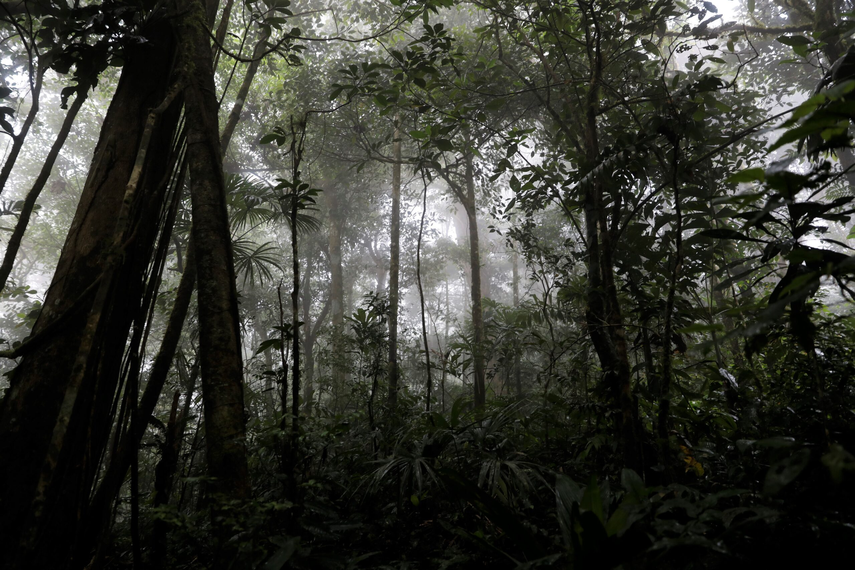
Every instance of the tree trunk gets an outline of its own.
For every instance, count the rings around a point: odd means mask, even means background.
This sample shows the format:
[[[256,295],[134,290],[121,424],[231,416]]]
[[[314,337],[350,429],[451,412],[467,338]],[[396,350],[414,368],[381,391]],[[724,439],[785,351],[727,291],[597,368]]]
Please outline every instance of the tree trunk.
[[[105,449],[112,417],[110,412],[128,332],[142,295],[144,269],[150,257],[158,223],[141,217],[154,211],[143,203],[160,203],[165,186],[160,183],[171,164],[170,156],[179,107],[176,101],[161,115],[159,125],[149,124],[149,110],[160,105],[167,94],[174,51],[170,24],[163,22],[151,22],[143,32],[148,42],[127,47],[125,68],[106,117],[84,189],[44,305],[34,327],[30,342],[0,408],[0,534],[6,543],[19,547],[0,549],[0,568],[30,567],[61,568],[68,563],[70,552],[82,529],[78,522],[85,512],[100,457]],[[109,288],[100,287],[107,257],[111,257]],[[124,204],[132,173],[138,176],[130,203]],[[86,339],[92,349],[80,348],[88,322],[94,335]],[[151,137],[147,154],[137,155],[145,135]],[[58,427],[63,400],[70,407],[62,414],[68,424]],[[117,236],[117,221],[123,211],[124,236]],[[98,288],[100,311],[90,314]],[[37,510],[32,503],[41,492],[44,498]],[[85,361],[83,372],[72,374],[72,369]],[[113,246],[116,236],[122,245],[117,251]],[[50,446],[62,434],[60,447]]]
[[[640,449],[636,431],[636,411],[631,389],[631,368],[629,364],[623,323],[614,275],[610,229],[603,196],[606,182],[604,174],[592,176],[585,186],[584,203],[585,230],[588,251],[587,262],[588,270],[586,320],[588,331],[600,361],[603,372],[603,379],[612,396],[614,404],[619,413],[617,425],[618,437],[622,444],[625,466],[640,472]],[[585,158],[589,168],[595,167],[600,159],[597,122],[598,106],[602,66],[600,53],[595,50],[591,55],[592,79],[587,96],[584,137]]]
[[[194,249],[191,242],[187,249],[187,267],[182,275],[160,348],[153,363],[146,386],[137,409],[136,425],[145,426],[154,411],[178,347],[183,327],[189,308],[195,286],[196,267]],[[126,432],[118,444],[91,502],[88,516],[83,519],[81,526],[84,530],[82,539],[77,546],[73,566],[85,565],[97,537],[103,532],[114,499],[119,492],[132,461],[132,455],[141,442],[145,429],[133,434]]]
[[[512,277],[513,299],[513,305],[515,309],[519,308],[520,301],[519,290],[520,279],[519,270],[519,255],[515,250],[512,256]],[[516,391],[517,398],[522,398],[523,394],[521,372],[521,358],[519,344],[518,342],[514,350],[514,363],[513,367]]]
[[[185,110],[188,146],[187,159],[191,179],[192,231],[196,257],[200,342],[200,359],[209,475],[216,479],[211,488],[214,494],[228,500],[245,500],[250,494],[246,449],[241,346],[236,288],[218,124],[218,112],[205,8],[203,0],[185,0],[181,5],[186,14],[181,23],[183,66],[188,71]],[[215,508],[212,517],[219,548],[233,549],[225,544],[231,534],[220,521]],[[228,567],[233,562],[228,554],[216,558],[218,567]]]
[[[329,209],[330,222],[328,240],[328,245],[330,269],[330,284],[332,339],[332,378],[333,384],[338,390],[343,385],[346,373],[346,363],[344,341],[344,287],[342,257],[342,233],[344,222],[339,201],[340,197],[338,189],[332,186],[324,192]]]
[[[425,411],[430,413],[433,384],[429,346],[426,319],[426,312],[424,295],[421,276],[421,251],[427,205],[427,195],[428,185],[425,180],[424,188],[422,209],[417,244],[417,254],[416,273],[420,304],[421,322],[423,341],[425,353],[426,375],[426,396]]]
[[[473,333],[473,369],[474,403],[477,408],[482,408],[486,402],[484,339],[484,333],[481,284],[481,265],[475,194],[473,159],[471,152],[467,152],[465,159],[466,198],[463,204],[468,218],[471,278],[470,285],[472,307]]]
[[[186,389],[184,404],[182,410],[178,413],[179,391],[175,392],[163,444],[161,448],[161,458],[156,467],[153,506],[155,507],[168,505],[172,492],[175,477],[179,464],[179,456],[189,414],[191,410],[192,399],[199,370],[197,361],[188,377],[184,378]],[[150,567],[155,568],[166,568],[167,539],[168,523],[161,519],[155,519],[153,526],[151,540],[151,560]]]
[[[251,85],[260,64],[260,59],[267,46],[267,40],[269,39],[272,27],[270,26],[264,26],[254,49],[252,57],[241,85],[236,96],[235,102],[230,112],[225,125],[222,131],[221,140],[221,146],[224,154],[229,145],[235,129],[239,121]]]
[[[400,252],[401,152],[401,135],[397,116],[393,138],[392,195],[392,205],[390,228],[390,260],[389,283],[389,353],[388,368],[389,382],[388,405],[392,412],[397,405],[399,386],[398,337],[399,290]]]

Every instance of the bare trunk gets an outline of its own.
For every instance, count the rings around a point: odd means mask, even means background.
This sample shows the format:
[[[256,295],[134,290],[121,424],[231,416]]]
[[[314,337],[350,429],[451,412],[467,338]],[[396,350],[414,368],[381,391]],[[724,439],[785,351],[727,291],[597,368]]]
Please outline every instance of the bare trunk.
[[[207,448],[208,473],[216,479],[211,488],[214,495],[231,501],[249,498],[250,490],[246,448],[241,345],[236,288],[218,124],[218,113],[205,8],[203,0],[186,0],[181,4],[185,13],[181,28],[183,64],[188,70],[185,108],[188,140],[187,159],[191,179],[192,229],[196,257],[200,342],[200,359]],[[219,549],[234,550],[226,543],[231,533],[221,521],[216,504],[212,516]],[[218,567],[230,567],[234,553],[228,552],[217,557]]]
[[[469,224],[469,240],[471,279],[470,288],[471,294],[473,329],[473,371],[474,401],[476,408],[482,408],[486,403],[484,333],[481,285],[481,267],[478,228],[476,210],[474,173],[472,153],[468,152],[466,156],[466,198],[464,205],[467,215]]]
[[[513,305],[515,309],[519,307],[520,300],[519,291],[520,276],[519,273],[519,254],[515,251],[512,257],[512,276],[513,298]],[[514,377],[517,397],[520,398],[523,396],[521,372],[520,351],[518,344],[514,351]]]
[[[344,316],[345,312],[344,299],[344,287],[342,257],[342,232],[344,222],[339,201],[340,197],[338,188],[330,188],[324,193],[329,207],[330,223],[328,239],[330,270],[331,322],[333,331],[332,344],[333,359],[332,363],[333,371],[333,384],[338,390],[342,387],[346,373],[346,365],[344,341]]]
[[[424,295],[421,277],[421,248],[427,204],[427,195],[428,185],[425,180],[421,218],[416,251],[417,255],[416,272],[420,303],[421,323],[424,348],[427,379],[426,382],[426,399],[425,408],[426,412],[430,412],[433,385],[428,336],[426,322],[426,312]],[[375,376],[375,385],[376,383],[376,374]]]
[[[236,127],[239,121],[251,85],[260,64],[260,58],[267,46],[267,40],[269,39],[271,31],[271,26],[262,27],[262,31],[254,49],[251,63],[249,63],[246,73],[236,96],[235,102],[223,128],[221,138],[221,147],[224,153],[228,147]]]
[[[399,287],[400,259],[400,210],[401,188],[401,135],[396,116],[396,125],[393,137],[393,149],[394,161],[392,169],[392,204],[391,219],[389,289],[389,359],[388,364],[389,384],[388,405],[393,412],[397,404],[397,399],[399,388],[398,337]]]

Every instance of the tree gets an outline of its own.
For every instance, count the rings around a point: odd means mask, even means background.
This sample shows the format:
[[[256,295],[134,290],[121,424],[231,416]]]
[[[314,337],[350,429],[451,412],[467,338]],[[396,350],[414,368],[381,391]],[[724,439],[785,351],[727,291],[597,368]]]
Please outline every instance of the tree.
[[[240,354],[233,267],[231,259],[209,42],[205,28],[205,12],[200,2],[187,2],[183,18],[176,24],[162,18],[152,18],[138,31],[148,42],[124,49],[125,67],[104,126],[80,205],[46,301],[29,342],[15,351],[24,357],[3,400],[0,421],[3,439],[3,534],[18,537],[19,548],[2,552],[9,567],[66,564],[79,537],[62,529],[78,528],[89,507],[88,500],[113,422],[112,402],[124,379],[121,365],[131,324],[141,327],[153,297],[145,295],[146,270],[158,240],[169,240],[168,232],[158,235],[159,218],[167,212],[157,207],[175,188],[168,173],[178,165],[178,120],[182,102],[194,122],[188,132],[188,158],[194,206],[194,230],[199,268],[200,317],[210,325],[201,342],[211,474],[219,479],[214,490],[235,498],[247,497],[249,490],[244,449]],[[127,354],[138,365],[139,337],[135,336]],[[136,405],[136,386],[131,384],[125,395]],[[52,549],[40,548],[46,538],[55,541]],[[176,29],[181,29],[182,42],[172,40]],[[171,69],[176,58],[184,66]],[[128,430],[138,429],[133,419]]]

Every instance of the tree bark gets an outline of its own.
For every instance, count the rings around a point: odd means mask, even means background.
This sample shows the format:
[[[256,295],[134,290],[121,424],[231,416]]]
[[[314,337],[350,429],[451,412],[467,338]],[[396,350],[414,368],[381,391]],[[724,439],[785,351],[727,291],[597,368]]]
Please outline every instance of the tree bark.
[[[15,373],[0,409],[0,532],[5,542],[18,547],[0,549],[0,567],[65,567],[82,530],[79,519],[84,515],[100,458],[105,448],[112,419],[110,412],[127,335],[143,291],[144,268],[150,257],[158,225],[155,220],[140,219],[153,210],[144,206],[145,201],[160,202],[165,186],[160,184],[168,167],[179,107],[177,100],[162,114],[158,125],[150,124],[149,110],[161,104],[168,91],[174,47],[169,23],[152,21],[142,33],[149,41],[128,47],[122,76],[104,122],[87,181],[42,310],[33,329],[32,341]],[[109,257],[109,288],[100,281]],[[125,193],[133,175],[137,176],[134,193]],[[146,153],[138,153],[145,137],[150,137]],[[39,492],[44,494],[38,509],[32,507]],[[100,299],[96,313],[91,313],[98,289]],[[63,400],[71,407],[60,414]],[[80,347],[85,336],[89,347]],[[53,325],[62,318],[62,327]],[[115,249],[116,237],[122,245]],[[71,374],[76,365],[81,372]]]
[[[187,129],[187,160],[191,180],[192,230],[196,259],[198,299],[200,359],[209,475],[215,478],[211,491],[225,500],[243,500],[249,497],[250,489],[246,449],[241,346],[236,286],[218,124],[218,104],[216,98],[205,5],[202,0],[185,0],[181,3],[185,14],[180,26],[183,68],[187,74],[185,113]],[[230,534],[220,521],[215,508],[212,517],[220,549],[234,550],[226,544]],[[217,567],[230,567],[233,553],[217,556]]]
[[[389,282],[389,353],[388,366],[389,384],[388,403],[390,410],[394,411],[397,405],[399,386],[398,337],[400,251],[401,153],[401,135],[397,116],[393,138],[392,195],[392,206],[390,226],[390,259]]]

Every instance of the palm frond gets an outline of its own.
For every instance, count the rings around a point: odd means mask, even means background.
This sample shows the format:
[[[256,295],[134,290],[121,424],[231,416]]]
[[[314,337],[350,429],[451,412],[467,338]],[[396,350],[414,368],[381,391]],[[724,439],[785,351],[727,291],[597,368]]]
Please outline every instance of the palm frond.
[[[274,190],[263,183],[245,177],[233,174],[228,174],[225,181],[230,223],[233,231],[240,232],[249,227],[272,221],[279,215],[274,206]]]
[[[281,255],[278,246],[272,242],[257,245],[249,239],[241,238],[233,241],[233,248],[235,260],[235,273],[243,276],[243,283],[245,287],[248,281],[250,285],[260,284],[264,282],[273,280],[273,269],[283,270],[279,262]]]

